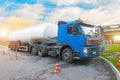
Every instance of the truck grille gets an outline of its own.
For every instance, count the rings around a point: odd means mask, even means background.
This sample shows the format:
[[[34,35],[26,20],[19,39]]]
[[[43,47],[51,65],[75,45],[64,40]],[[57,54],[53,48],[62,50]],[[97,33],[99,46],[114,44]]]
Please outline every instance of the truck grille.
[[[98,40],[93,40],[92,39],[91,44],[98,44]]]
[[[94,50],[98,50],[98,47],[93,47],[95,48],[89,48],[89,50],[93,51]]]

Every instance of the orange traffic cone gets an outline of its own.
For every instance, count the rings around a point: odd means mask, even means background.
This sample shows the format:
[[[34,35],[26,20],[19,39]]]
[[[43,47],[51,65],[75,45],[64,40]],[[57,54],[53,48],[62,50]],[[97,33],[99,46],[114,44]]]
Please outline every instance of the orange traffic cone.
[[[18,60],[18,56],[17,52],[15,56],[16,60]]]
[[[117,64],[118,67],[120,67],[120,56]]]
[[[5,55],[5,50],[3,48],[3,55]]]
[[[62,71],[60,70],[58,61],[56,61],[56,66],[54,70],[55,73],[58,73]]]

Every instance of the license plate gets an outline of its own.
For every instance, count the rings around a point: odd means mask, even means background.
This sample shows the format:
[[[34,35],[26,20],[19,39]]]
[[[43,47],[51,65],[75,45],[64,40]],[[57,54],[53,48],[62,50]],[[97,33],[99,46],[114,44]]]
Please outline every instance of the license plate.
[[[94,54],[96,54],[96,52],[91,53]]]

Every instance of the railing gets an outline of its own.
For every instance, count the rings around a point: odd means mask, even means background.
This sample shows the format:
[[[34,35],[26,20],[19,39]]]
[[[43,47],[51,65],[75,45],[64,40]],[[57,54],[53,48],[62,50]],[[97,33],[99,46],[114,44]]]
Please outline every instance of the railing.
[[[112,49],[112,40],[104,40],[103,43],[104,51],[106,51]]]

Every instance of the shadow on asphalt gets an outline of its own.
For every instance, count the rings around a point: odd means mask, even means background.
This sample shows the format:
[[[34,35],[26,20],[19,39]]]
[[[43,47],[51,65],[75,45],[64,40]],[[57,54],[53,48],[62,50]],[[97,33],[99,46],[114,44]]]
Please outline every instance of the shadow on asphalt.
[[[63,60],[58,57],[48,56],[44,57],[40,57],[36,55],[33,55],[30,53],[22,51],[23,52],[19,51],[18,52],[18,53],[24,56],[28,56],[29,57],[30,55],[30,59],[34,62],[38,62],[39,60],[46,61],[47,61],[47,64],[55,64],[57,59],[59,61],[59,65],[61,68],[65,68],[77,66],[89,66],[92,62],[94,59],[85,60],[77,59],[76,59],[71,63],[64,62]]]
[[[74,62],[70,63],[65,63],[65,62],[59,66],[62,68],[65,68],[77,66],[87,66],[91,63],[90,62],[89,60],[74,60]]]

